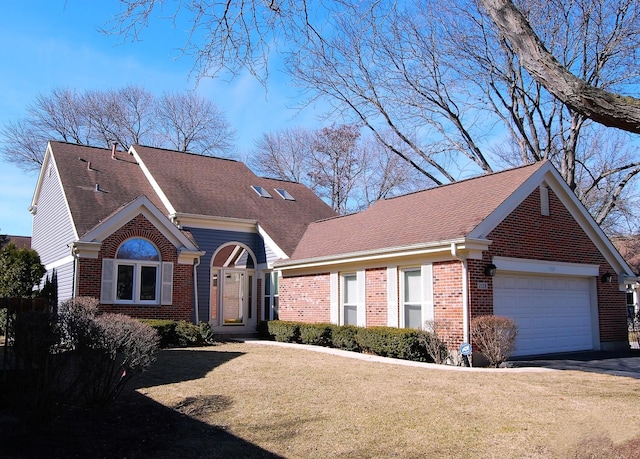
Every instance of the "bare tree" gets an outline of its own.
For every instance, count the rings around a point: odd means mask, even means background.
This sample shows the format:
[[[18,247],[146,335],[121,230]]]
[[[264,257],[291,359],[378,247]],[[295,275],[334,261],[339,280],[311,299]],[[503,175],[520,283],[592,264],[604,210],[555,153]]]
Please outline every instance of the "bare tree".
[[[248,160],[249,165],[261,174],[271,177],[295,182],[308,184],[308,175],[309,165],[313,150],[314,132],[310,130],[298,127],[294,127],[271,133],[264,133],[260,139],[255,143],[255,150]]]
[[[610,227],[633,202],[632,191],[639,166],[634,151],[592,151],[599,138],[612,136],[590,121],[638,133],[637,99],[614,94],[633,95],[638,79],[637,51],[640,45],[640,4],[633,0],[508,0],[461,0],[454,2],[433,0],[358,2],[347,0],[316,2],[285,0],[278,2],[204,2],[195,0],[177,6],[172,17],[192,22],[192,33],[184,50],[196,57],[196,71],[204,76],[226,68],[233,73],[245,68],[266,79],[268,54],[283,41],[289,71],[317,97],[329,98],[346,121],[366,125],[380,142],[409,163],[432,183],[445,183],[479,172],[489,172],[506,164],[523,164],[547,159],[554,162],[570,186],[604,227]],[[160,3],[149,0],[121,0],[128,7],[115,19],[116,32],[136,37]]]
[[[130,86],[118,90],[75,92],[65,89],[56,89],[47,95],[40,95],[27,108],[27,116],[23,119],[7,123],[0,131],[3,142],[1,153],[9,161],[26,170],[38,170],[42,164],[45,146],[48,140],[57,140],[84,145],[108,147],[115,141],[125,149],[134,144],[171,148],[180,151],[211,155],[216,154],[223,156],[233,154],[234,133],[224,115],[216,105],[194,93],[166,94],[159,98],[140,87]]]
[[[274,133],[264,134],[256,144],[256,149],[247,161],[258,173],[276,178],[303,183],[332,205],[335,210],[343,214],[365,208],[377,200],[415,190],[424,185],[423,177],[419,174],[407,163],[372,136],[361,137],[359,128],[354,125],[342,125],[312,130],[301,128],[286,129]]]
[[[209,100],[190,93],[167,93],[160,99],[158,107],[157,120],[164,142],[170,145],[172,149],[183,152],[194,152],[206,155],[213,155],[217,153],[230,151],[232,147],[232,141],[235,135],[224,115],[217,106]]]

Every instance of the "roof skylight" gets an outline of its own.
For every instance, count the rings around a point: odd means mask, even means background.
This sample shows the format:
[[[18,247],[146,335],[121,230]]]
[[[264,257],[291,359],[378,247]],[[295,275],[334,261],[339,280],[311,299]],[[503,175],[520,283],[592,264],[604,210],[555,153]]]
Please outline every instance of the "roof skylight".
[[[251,188],[260,196],[265,198],[269,198],[273,197],[271,195],[264,187],[260,186],[253,186],[252,184]]]
[[[282,198],[286,200],[295,201],[295,199],[287,190],[279,188],[274,188],[274,189]]]

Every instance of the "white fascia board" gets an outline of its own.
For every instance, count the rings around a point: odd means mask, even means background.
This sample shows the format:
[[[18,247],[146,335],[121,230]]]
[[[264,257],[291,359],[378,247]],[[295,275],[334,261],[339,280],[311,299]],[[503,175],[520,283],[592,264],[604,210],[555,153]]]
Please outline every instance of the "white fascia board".
[[[30,208],[37,206],[37,204],[41,190],[46,170],[51,160],[52,151],[50,142],[48,142],[40,171],[32,199]]]
[[[157,194],[161,201],[165,206],[167,210],[168,214],[174,214],[176,211],[170,202],[168,198],[152,175],[149,170],[135,150],[134,146],[131,146],[128,153],[133,156],[136,161],[140,167],[143,173],[148,180],[154,190]]]
[[[288,261],[284,260],[276,262],[275,268],[281,271],[324,267],[346,264],[368,263],[386,261],[390,259],[423,256],[431,256],[439,254],[454,259],[452,255],[452,247],[455,247],[456,257],[475,258],[490,246],[491,241],[487,240],[462,238],[455,240],[443,241],[382,249],[350,253],[309,259]]]
[[[599,272],[599,265],[561,262],[555,262],[542,260],[526,259],[496,256],[492,258],[492,262],[496,267],[498,273],[503,272],[517,272],[535,274],[545,274],[590,277],[598,276]]]
[[[32,214],[37,213],[37,206],[41,190],[45,177],[46,171],[52,166],[55,171],[63,197],[64,205],[65,209],[73,230],[74,238],[79,240],[79,237],[75,223],[71,212],[66,194],[65,189],[61,182],[52,148],[50,142],[48,142],[45,154],[32,200],[29,210]]]
[[[235,218],[182,213],[172,213],[170,216],[171,221],[180,228],[193,228],[232,231],[240,232],[257,233],[257,220]]]
[[[612,267],[621,277],[634,277],[633,271],[615,248],[606,235],[564,180],[552,163],[548,162],[526,181],[489,216],[470,233],[467,237],[484,239],[496,227],[532,193],[542,185],[548,186],[562,203]]]
[[[265,243],[273,252],[276,257],[283,260],[290,258],[275,242],[264,229],[258,224],[256,224],[258,232],[263,239]]]
[[[82,237],[82,241],[91,242],[101,242],[119,229],[139,214],[144,216],[176,247],[182,247],[188,250],[194,251],[198,251],[197,247],[175,226],[168,219],[146,196],[140,196],[88,232]]]
[[[531,176],[504,201],[486,218],[467,235],[471,238],[486,239],[489,233],[494,229],[520,205],[534,190],[538,189],[545,175],[556,170],[549,161]]]

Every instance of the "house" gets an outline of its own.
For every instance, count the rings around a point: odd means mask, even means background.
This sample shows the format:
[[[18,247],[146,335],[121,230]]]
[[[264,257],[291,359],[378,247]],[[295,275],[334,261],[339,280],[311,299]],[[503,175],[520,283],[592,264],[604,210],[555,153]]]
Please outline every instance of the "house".
[[[552,164],[544,162],[466,180],[377,202],[363,212],[319,221],[310,224],[290,257],[276,262],[274,266],[281,273],[279,293],[279,317],[284,320],[346,324],[362,326],[420,327],[432,320],[451,349],[470,342],[470,321],[479,315],[493,314],[513,317],[519,328],[514,355],[532,355],[587,350],[628,348],[625,289],[636,280],[632,270],[566,184]]]
[[[19,249],[31,249],[31,239],[29,236],[25,236],[7,235],[7,243],[12,243]]]
[[[32,247],[37,250],[48,272],[57,271],[59,301],[80,295],[99,298],[101,311],[123,313],[140,318],[159,318],[211,323],[215,332],[240,334],[256,331],[257,321],[278,318],[277,277],[272,269],[275,260],[290,256],[309,223],[336,215],[332,209],[301,184],[257,177],[241,162],[134,145],[127,152],[51,141],[48,145],[30,209],[33,216]]]
[[[640,275],[640,236],[636,236],[616,237],[611,239],[614,245],[630,266],[636,275]],[[640,318],[640,284],[637,282],[627,287],[627,310],[629,318]]]

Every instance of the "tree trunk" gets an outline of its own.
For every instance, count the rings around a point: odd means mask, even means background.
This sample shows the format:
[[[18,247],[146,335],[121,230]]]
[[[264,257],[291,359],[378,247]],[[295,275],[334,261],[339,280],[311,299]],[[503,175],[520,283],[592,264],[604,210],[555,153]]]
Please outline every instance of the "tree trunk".
[[[535,80],[541,84],[552,94],[573,110],[605,126],[618,128],[633,133],[640,133],[640,100],[629,96],[621,96],[590,85],[573,74],[559,63],[545,47],[522,14],[515,6],[511,0],[480,0],[480,2],[498,28],[500,32],[512,45],[523,65]]]

